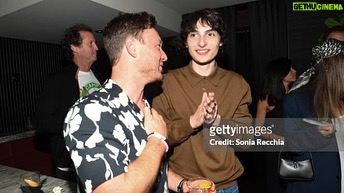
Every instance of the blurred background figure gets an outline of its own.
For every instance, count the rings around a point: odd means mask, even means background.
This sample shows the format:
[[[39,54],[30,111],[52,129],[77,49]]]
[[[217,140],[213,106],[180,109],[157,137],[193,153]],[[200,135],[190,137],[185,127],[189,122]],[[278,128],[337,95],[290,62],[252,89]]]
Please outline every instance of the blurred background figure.
[[[72,166],[72,162],[69,154],[66,149],[63,134],[63,124],[69,108],[81,97],[85,96],[101,87],[101,85],[106,79],[94,69],[91,69],[92,64],[97,60],[97,52],[98,48],[96,44],[92,29],[88,26],[83,24],[77,24],[65,30],[63,42],[61,42],[64,50],[67,62],[67,65],[59,71],[52,75],[46,82],[39,99],[35,114],[34,125],[38,132],[36,133],[49,136],[51,149],[51,153],[55,170],[55,177],[76,182],[76,176]]]
[[[271,134],[262,134],[261,137],[266,140],[280,140],[284,141],[284,125],[281,118],[284,118],[283,104],[283,100],[291,85],[296,79],[296,71],[292,68],[291,61],[287,58],[279,58],[270,62],[265,70],[265,74],[257,106],[257,110],[255,122],[255,126],[262,126],[264,125],[269,126],[273,125],[274,126]],[[278,152],[281,146],[275,147],[276,152],[271,149],[261,150],[265,152],[257,152],[255,156],[258,160],[262,160],[265,169],[266,177],[267,189],[265,190],[269,193],[281,193],[285,192],[286,186],[286,182],[280,179],[277,174]],[[262,176],[257,176],[258,178]]]
[[[314,74],[316,73],[317,63],[316,64],[312,64],[310,68],[304,72],[298,77],[296,81],[292,86],[289,91],[290,92],[297,89],[306,84],[313,78],[314,78]],[[344,26],[335,26],[325,31],[325,32],[322,37],[322,42],[323,42],[328,39],[336,39],[342,41],[344,41]]]
[[[287,193],[302,193],[306,192],[319,193],[327,192],[336,193],[341,193],[341,165],[335,133],[337,129],[333,126],[335,118],[336,119],[344,116],[344,102],[343,98],[344,94],[344,43],[334,39],[328,39],[322,44],[312,49],[314,58],[317,64],[317,75],[306,85],[288,94],[285,98],[284,107],[286,120],[285,127],[285,137],[288,142],[288,148],[293,151],[294,159],[299,160],[309,159],[311,155],[314,164],[315,178],[311,181],[292,181],[288,182]],[[302,118],[307,118],[316,120],[320,124],[311,124],[304,122]]]

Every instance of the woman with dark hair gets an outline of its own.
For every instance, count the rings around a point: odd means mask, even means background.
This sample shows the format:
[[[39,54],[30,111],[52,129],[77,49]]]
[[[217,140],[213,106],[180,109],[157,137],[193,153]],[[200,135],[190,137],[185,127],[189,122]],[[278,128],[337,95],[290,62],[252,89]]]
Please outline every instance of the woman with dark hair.
[[[344,43],[338,40],[332,39],[328,39],[321,45],[313,48],[313,55],[318,65],[316,78],[304,86],[292,92],[285,97],[284,105],[286,120],[285,138],[287,139],[289,148],[293,153],[295,160],[303,160],[312,158],[314,167],[314,179],[310,181],[292,181],[288,183],[287,190],[288,193],[302,193],[306,192],[319,193],[327,192],[336,193],[344,192],[341,189],[341,168],[340,157],[337,151],[343,149],[342,139],[344,118],[344,47]],[[305,118],[313,120],[309,123]]]
[[[255,123],[256,126],[260,126],[264,125],[268,126],[272,126],[272,131],[267,133],[263,133],[260,137],[266,140],[279,140],[284,141],[284,128],[280,118],[283,118],[283,101],[284,97],[288,91],[290,84],[296,80],[296,71],[292,68],[291,61],[286,58],[279,58],[270,62],[265,70],[265,74],[259,99],[257,106],[256,122]],[[277,170],[278,152],[266,149],[263,149],[263,151],[269,151],[264,154],[258,154],[263,158],[265,154],[266,176],[266,180],[267,185],[266,190],[269,193],[279,193],[285,192],[286,184],[280,180],[277,174]],[[276,148],[279,149],[280,147]]]
[[[264,78],[261,92],[259,96],[259,100],[257,106],[256,125],[264,125],[265,118],[283,118],[283,113],[282,109],[283,99],[289,89],[290,84],[296,80],[296,71],[292,68],[290,59],[284,58],[280,58],[274,60],[270,62],[266,69]],[[283,131],[280,131],[281,128],[276,128],[277,130],[270,134],[263,134],[262,137],[269,139],[279,139],[283,140]]]

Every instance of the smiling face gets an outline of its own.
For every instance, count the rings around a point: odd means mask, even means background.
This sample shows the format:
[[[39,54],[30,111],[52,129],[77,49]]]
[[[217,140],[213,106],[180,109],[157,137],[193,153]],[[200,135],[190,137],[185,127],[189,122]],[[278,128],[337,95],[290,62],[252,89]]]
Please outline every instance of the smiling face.
[[[197,25],[196,23],[195,31],[191,32],[187,35],[186,45],[188,48],[189,53],[192,58],[192,62],[197,64],[200,65],[206,65],[212,63],[214,63],[214,60],[217,54],[218,54],[219,48],[222,44],[221,42],[221,38],[218,32],[212,29],[209,25],[198,20]]]
[[[147,78],[148,82],[152,82],[157,80],[161,80],[163,77],[162,73],[163,71],[163,62],[167,61],[167,56],[163,50],[162,49],[162,41],[158,33],[155,29],[151,28],[152,29],[147,29],[143,31],[142,38],[140,45],[140,52],[141,60],[139,68],[140,68],[141,75],[146,78]]]

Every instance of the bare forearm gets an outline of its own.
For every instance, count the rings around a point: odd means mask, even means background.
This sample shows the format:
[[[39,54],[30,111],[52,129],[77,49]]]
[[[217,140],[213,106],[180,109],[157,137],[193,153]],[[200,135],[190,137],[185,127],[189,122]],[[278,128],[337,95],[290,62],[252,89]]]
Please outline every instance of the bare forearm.
[[[177,192],[177,188],[179,184],[183,178],[183,177],[177,174],[170,168],[169,167],[168,174],[168,185],[169,189],[175,192]]]

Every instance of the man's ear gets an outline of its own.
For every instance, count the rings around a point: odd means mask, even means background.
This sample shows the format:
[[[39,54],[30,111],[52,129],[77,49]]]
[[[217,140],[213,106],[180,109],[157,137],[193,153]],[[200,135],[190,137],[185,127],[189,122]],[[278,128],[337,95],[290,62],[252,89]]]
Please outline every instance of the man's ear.
[[[73,45],[70,45],[70,47],[73,53],[77,53],[78,49],[78,47]]]
[[[125,43],[125,47],[127,51],[131,56],[135,58],[137,56],[137,52],[136,48],[137,44],[137,40],[134,38],[130,37],[126,39]]]

